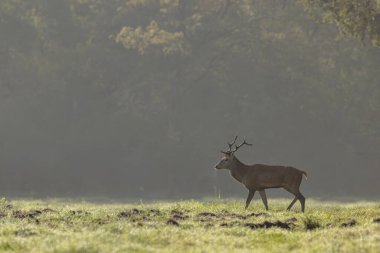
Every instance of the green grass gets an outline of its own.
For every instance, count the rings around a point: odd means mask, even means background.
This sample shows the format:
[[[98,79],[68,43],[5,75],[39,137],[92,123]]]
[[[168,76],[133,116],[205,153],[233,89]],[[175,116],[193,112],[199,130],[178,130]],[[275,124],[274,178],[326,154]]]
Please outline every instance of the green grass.
[[[105,204],[59,200],[41,200],[7,201],[3,199],[0,203],[0,252],[54,252],[58,253],[69,252],[188,252],[351,252],[380,252],[380,223],[373,222],[375,218],[380,218],[380,202],[365,202],[345,203],[323,202],[308,200],[305,214],[299,212],[299,203],[294,207],[294,211],[284,211],[291,200],[270,200],[270,211],[265,211],[262,204],[256,199],[248,210],[244,210],[244,200],[225,200],[161,202],[118,204]],[[279,221],[289,224],[289,228],[272,227],[268,228],[262,227],[265,221],[273,223]],[[343,227],[343,223],[351,223],[354,219],[356,224]],[[174,221],[167,223],[170,219],[176,221],[179,225],[173,225]]]

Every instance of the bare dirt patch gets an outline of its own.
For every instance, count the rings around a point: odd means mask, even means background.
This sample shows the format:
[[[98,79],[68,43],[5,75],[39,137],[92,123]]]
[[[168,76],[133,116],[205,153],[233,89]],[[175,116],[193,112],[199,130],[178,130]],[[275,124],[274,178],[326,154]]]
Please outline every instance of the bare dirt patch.
[[[70,210],[70,214],[73,215],[90,215],[91,213],[87,211],[79,210]]]
[[[294,224],[290,222],[288,223],[279,221],[273,222],[265,221],[262,223],[247,223],[243,225],[252,229],[269,228],[275,227],[285,229],[291,229],[294,225]]]
[[[142,224],[147,223],[152,221],[152,217],[160,214],[161,213],[158,209],[142,210],[135,208],[125,211],[119,212],[117,216],[119,218],[127,218],[132,222],[137,222],[142,225]]]
[[[180,224],[176,221],[172,219],[170,219],[165,223],[168,225],[180,226],[178,225]]]
[[[259,217],[259,216],[268,217],[271,215],[267,213],[259,212],[261,213],[258,213],[254,214],[256,213],[251,213],[250,216]]]
[[[287,219],[283,222],[289,223],[293,223],[298,221],[298,219],[294,217]]]
[[[143,214],[144,212],[141,210],[134,208],[132,209],[127,211],[123,211],[121,212],[117,215],[119,218],[130,217]]]
[[[173,210],[172,209],[171,214],[172,219],[177,220],[184,220],[189,218],[189,216],[184,214],[183,212],[177,210]]]
[[[235,222],[225,223],[221,223],[220,226],[223,227],[232,227],[237,225],[241,225],[241,223],[237,222],[236,220]]]
[[[206,212],[202,212],[197,214],[198,217],[213,218],[211,217],[218,218],[228,218],[239,219],[243,220],[247,219],[251,217],[257,217],[261,216],[265,217],[269,217],[270,215],[266,213],[253,213],[246,215],[239,214],[227,212],[228,211],[223,211],[222,213],[218,213]]]
[[[246,215],[237,214],[235,213],[223,212],[222,217],[226,217],[233,218],[242,219],[244,220],[251,217],[258,217],[262,216],[265,217],[269,217],[270,215],[266,213],[253,213]]]
[[[271,228],[275,227],[285,229],[291,229],[295,227],[295,223],[294,225],[295,220],[293,218],[292,220],[288,219],[288,220],[284,222],[280,221],[271,222],[269,221],[265,221],[261,223],[242,223],[238,221],[229,222],[225,222],[220,224],[220,227],[227,227],[227,228],[235,226],[240,226],[247,227],[252,229]]]
[[[57,213],[59,212],[50,208],[45,208],[41,210],[43,213]]]
[[[184,215],[184,212],[177,210],[173,209],[175,210],[171,210],[170,214],[171,212],[171,215]]]
[[[357,221],[353,219],[350,220],[346,222],[341,224],[341,227],[351,227],[356,225],[357,223]]]
[[[160,215],[161,214],[160,210],[156,209],[151,209],[149,210],[150,214],[155,215]]]
[[[202,213],[198,213],[197,216],[204,217],[217,217],[218,215],[214,213],[210,212],[200,212]]]
[[[38,210],[32,210],[28,212],[23,212],[19,210],[13,212],[13,217],[16,218],[20,219],[31,218],[36,218],[36,217],[41,215],[42,213],[42,211]]]
[[[189,218],[189,216],[185,215],[181,215],[175,214],[171,216],[173,217],[172,218],[176,220],[184,220]]]

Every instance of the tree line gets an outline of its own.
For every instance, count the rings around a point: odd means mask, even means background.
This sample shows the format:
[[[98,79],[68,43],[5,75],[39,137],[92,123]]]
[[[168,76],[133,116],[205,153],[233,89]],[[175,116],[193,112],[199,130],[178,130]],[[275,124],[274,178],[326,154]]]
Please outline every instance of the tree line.
[[[355,194],[371,194],[378,190],[373,178],[379,165],[380,127],[379,44],[379,1],[265,0],[167,0],[163,1],[147,0],[2,0],[0,4],[0,114],[1,122],[0,159],[3,175],[0,180],[2,191],[43,194],[55,193],[108,194],[115,196],[159,196],[213,194],[220,187],[226,192],[238,191],[234,186],[222,186],[230,179],[214,175],[211,169],[220,149],[235,134],[245,134],[254,144],[254,155],[242,152],[246,158],[308,167],[325,188],[316,183],[310,186],[310,191],[324,193],[328,191],[339,192],[357,178],[358,169],[363,177],[348,192]],[[332,177],[341,181],[338,187],[326,181]],[[359,187],[367,181],[365,189]]]

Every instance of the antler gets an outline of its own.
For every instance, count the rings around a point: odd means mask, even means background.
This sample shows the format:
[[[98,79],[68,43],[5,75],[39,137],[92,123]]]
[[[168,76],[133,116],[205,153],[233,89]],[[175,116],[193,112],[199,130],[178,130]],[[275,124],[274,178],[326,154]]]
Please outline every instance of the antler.
[[[234,141],[231,143],[228,142],[227,145],[228,143],[229,149],[228,151],[220,151],[225,154],[229,154],[233,153],[232,148],[232,147],[235,143],[238,137],[239,136],[235,136]]]
[[[246,142],[246,140],[245,140],[239,145],[235,145],[235,150],[232,151],[232,153],[236,152],[238,149],[244,145],[252,146],[252,144]]]
[[[232,143],[228,143],[229,147],[229,151],[232,152],[232,147],[235,143],[238,137],[239,136],[235,136],[234,141]]]
[[[252,144],[247,143],[245,139],[240,145],[237,145],[235,144],[238,137],[239,136],[235,136],[234,141],[231,143],[227,143],[229,147],[229,150],[227,151],[221,151],[222,153],[227,154],[231,154],[235,153],[238,149],[244,145],[252,146]],[[233,151],[232,149],[233,145],[235,145],[235,149]]]

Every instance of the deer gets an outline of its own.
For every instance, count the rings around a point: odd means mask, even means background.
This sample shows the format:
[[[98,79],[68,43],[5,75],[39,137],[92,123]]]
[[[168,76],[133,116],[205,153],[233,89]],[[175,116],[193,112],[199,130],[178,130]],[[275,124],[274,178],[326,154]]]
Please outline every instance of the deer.
[[[221,151],[223,156],[220,162],[214,168],[218,170],[224,169],[229,170],[232,177],[245,186],[249,192],[246,201],[245,209],[247,209],[256,191],[258,191],[265,207],[268,211],[268,204],[265,189],[274,188],[282,188],[294,195],[294,199],[287,208],[288,212],[292,208],[296,201],[299,200],[301,204],[301,209],[303,213],[305,210],[305,198],[299,190],[303,175],[304,175],[307,180],[307,172],[288,166],[278,166],[259,164],[247,165],[241,162],[235,155],[235,154],[243,145],[252,146],[252,144],[247,143],[245,139],[239,146],[235,144],[238,137],[237,135],[232,143],[227,143],[230,148],[226,151]]]

